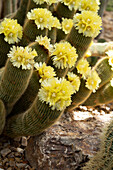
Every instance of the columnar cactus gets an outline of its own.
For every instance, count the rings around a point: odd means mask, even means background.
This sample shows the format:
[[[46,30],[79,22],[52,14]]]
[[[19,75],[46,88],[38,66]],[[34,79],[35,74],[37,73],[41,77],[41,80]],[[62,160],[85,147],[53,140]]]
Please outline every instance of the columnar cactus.
[[[36,135],[44,131],[48,127],[55,123],[65,110],[72,110],[81,104],[92,105],[97,105],[113,101],[112,93],[113,89],[112,85],[113,71],[113,64],[112,59],[113,55],[112,45],[107,44],[102,53],[103,56],[93,67],[91,57],[87,58],[89,48],[90,52],[90,57],[93,53],[92,46],[95,46],[96,54],[99,54],[98,45],[92,44],[93,39],[100,33],[102,23],[101,18],[98,14],[99,6],[99,1],[93,0],[72,0],[68,1],[64,0],[21,0],[19,9],[8,18],[7,17],[2,20],[0,24],[0,104],[0,116],[2,117],[0,123],[0,132],[10,137]],[[100,98],[100,91],[103,96],[102,101]]]

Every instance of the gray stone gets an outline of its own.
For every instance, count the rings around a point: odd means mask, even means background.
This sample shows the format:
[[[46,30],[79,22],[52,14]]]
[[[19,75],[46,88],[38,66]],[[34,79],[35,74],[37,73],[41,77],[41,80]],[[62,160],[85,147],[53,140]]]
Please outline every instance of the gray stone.
[[[4,157],[10,153],[12,151],[8,148],[4,148],[6,149],[2,149],[1,152],[0,152],[3,157]]]
[[[22,146],[27,146],[27,138],[26,137],[22,137],[22,143],[21,141]]]
[[[16,163],[16,165],[18,168],[22,168],[26,167],[27,164],[25,163]]]

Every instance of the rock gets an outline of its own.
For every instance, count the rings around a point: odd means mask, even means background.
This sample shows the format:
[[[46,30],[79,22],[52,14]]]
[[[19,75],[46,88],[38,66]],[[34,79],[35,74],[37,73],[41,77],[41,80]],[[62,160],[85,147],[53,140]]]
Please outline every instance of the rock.
[[[98,151],[100,143],[100,139],[99,136],[102,131],[102,127],[104,127],[104,122],[100,121],[101,120],[94,117],[84,120],[76,121],[78,120],[69,119],[69,116],[70,117],[68,113],[64,113],[64,114],[58,122],[54,125],[48,129],[42,134],[34,137],[32,137],[28,140],[28,144],[25,151],[26,158],[30,163],[30,165],[36,169],[41,170],[48,170],[52,169],[57,170],[63,169],[67,170],[71,169],[72,170],[78,169],[84,165],[84,163]],[[83,108],[85,113],[87,108]],[[73,113],[74,114],[77,112]]]
[[[22,168],[26,167],[27,164],[25,163],[16,163],[16,165],[18,168]]]
[[[17,148],[17,152],[22,153],[25,151],[21,148]]]
[[[1,151],[1,155],[4,157],[10,153],[12,151],[8,148],[3,149]]]
[[[26,137],[22,137],[22,140],[21,145],[23,146],[27,146],[27,138]]]

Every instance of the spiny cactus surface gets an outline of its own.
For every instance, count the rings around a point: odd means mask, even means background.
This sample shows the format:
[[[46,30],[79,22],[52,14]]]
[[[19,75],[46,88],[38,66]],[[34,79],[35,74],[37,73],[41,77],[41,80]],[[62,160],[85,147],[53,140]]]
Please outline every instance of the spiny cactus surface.
[[[1,104],[0,108],[1,116],[3,115],[4,122],[0,131],[6,135],[12,137],[27,135],[33,136],[41,133],[48,127],[55,123],[65,110],[72,110],[82,103],[90,106],[111,102],[113,99],[112,95],[113,87],[112,79],[113,77],[113,48],[112,44],[108,43],[101,48],[98,48],[98,44],[93,43],[93,39],[99,34],[102,28],[102,22],[101,18],[98,14],[102,4],[96,0],[68,0],[70,1],[62,0],[21,0],[20,5],[17,11],[13,13],[8,17],[6,16],[0,23],[0,98]],[[95,63],[97,64],[92,64],[92,54],[96,59],[98,55],[101,59]],[[103,95],[102,100],[100,95]]]

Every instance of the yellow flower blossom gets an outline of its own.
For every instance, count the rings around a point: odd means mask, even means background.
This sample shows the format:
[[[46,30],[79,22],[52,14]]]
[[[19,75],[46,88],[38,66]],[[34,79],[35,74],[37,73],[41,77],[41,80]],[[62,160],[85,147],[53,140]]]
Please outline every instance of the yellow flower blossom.
[[[101,80],[98,75],[97,72],[92,70],[91,74],[88,76],[86,83],[86,87],[90,90],[94,92],[96,92],[96,91],[98,88],[101,81]]]
[[[75,28],[77,29],[79,33],[83,33],[84,36],[89,37],[93,37],[93,38],[97,36],[100,32],[102,24],[101,17],[98,17],[100,16],[96,13],[91,11],[84,11],[80,14],[78,14],[78,13],[74,15],[74,19],[73,20]]]
[[[32,0],[38,5],[39,4],[40,5],[45,3],[45,2],[49,5],[51,5],[53,3],[58,3],[59,0]]]
[[[89,65],[88,61],[84,58],[83,58],[79,60],[76,67],[78,72],[79,73],[83,75],[81,76],[85,79],[90,73],[91,69],[91,67],[89,67]]]
[[[56,28],[61,29],[61,25],[59,21],[56,17],[52,17],[51,19],[53,20],[51,21],[52,23],[51,27],[55,27]]]
[[[46,102],[46,104],[49,104],[50,108],[51,106],[53,110],[55,109],[59,110],[63,110],[68,106],[71,104],[71,96],[73,93],[73,88],[69,81],[67,81],[67,80],[63,78],[58,80],[58,78],[50,78],[52,79],[47,79],[42,82],[41,85],[41,89],[40,89],[38,94],[39,98],[42,102]]]
[[[113,50],[109,50],[105,53],[108,55],[109,60],[108,60],[110,67],[111,65],[111,69],[113,72]]]
[[[10,44],[14,44],[15,42],[18,43],[22,37],[22,26],[19,26],[21,25],[17,23],[17,20],[11,19],[9,19],[5,18],[0,24],[0,34],[2,34],[3,33],[5,37],[4,40]]]
[[[67,7],[68,5],[68,7],[71,11],[72,9],[77,10],[77,0],[62,0],[61,3],[64,3]]]
[[[36,9],[32,9],[31,12],[28,12],[27,16],[29,20],[34,20],[34,21],[37,26],[37,28],[43,30],[44,28],[48,28],[50,31],[52,27],[58,27],[59,29],[59,24],[60,24],[57,18],[52,16],[52,13],[48,10],[45,8],[34,8]]]
[[[50,40],[47,36],[43,37],[42,38],[42,34],[41,36],[37,36],[35,41],[39,43],[39,45],[41,45],[45,47],[45,48],[49,50],[50,49],[52,45],[50,44]]]
[[[86,11],[90,11],[97,12],[99,8],[98,3],[97,4],[96,0],[81,0],[76,2],[79,2],[77,3],[78,7],[79,12],[80,11],[84,11],[85,10]]]
[[[39,64],[37,63],[34,64],[34,66],[38,72],[41,78],[39,81],[40,83],[44,80],[50,78],[52,78],[56,75],[53,68],[51,66],[47,66],[46,63],[42,63],[40,62]]]
[[[23,48],[25,47],[20,47],[16,46],[18,47],[13,46],[11,49],[11,50],[8,55],[8,58],[9,56],[11,63],[12,61],[13,66],[18,67],[16,68],[20,68],[22,65],[22,69],[31,69],[34,63],[34,57],[38,55],[37,54],[36,51],[31,49],[32,48],[27,47]]]
[[[78,76],[71,72],[68,72],[67,77],[68,75],[68,81],[70,81],[70,82],[73,87],[74,91],[74,93],[79,90],[80,84],[80,78]]]
[[[51,4],[60,2],[62,0],[45,0],[48,5],[52,5]]]
[[[44,4],[45,0],[32,0],[38,5],[39,3],[39,5]]]
[[[67,67],[72,68],[70,67],[74,66],[75,63],[77,59],[78,55],[76,53],[76,49],[73,47],[72,47],[70,43],[66,42],[59,42],[61,43],[56,43],[54,47],[56,48],[52,50],[54,51],[51,53],[51,54],[53,61],[53,63],[55,66],[56,67],[60,69],[60,68],[63,69]]]
[[[97,4],[100,5],[100,0],[96,0]]]
[[[70,31],[73,25],[73,20],[71,19],[62,18],[62,30],[66,33],[64,34],[68,34]]]

